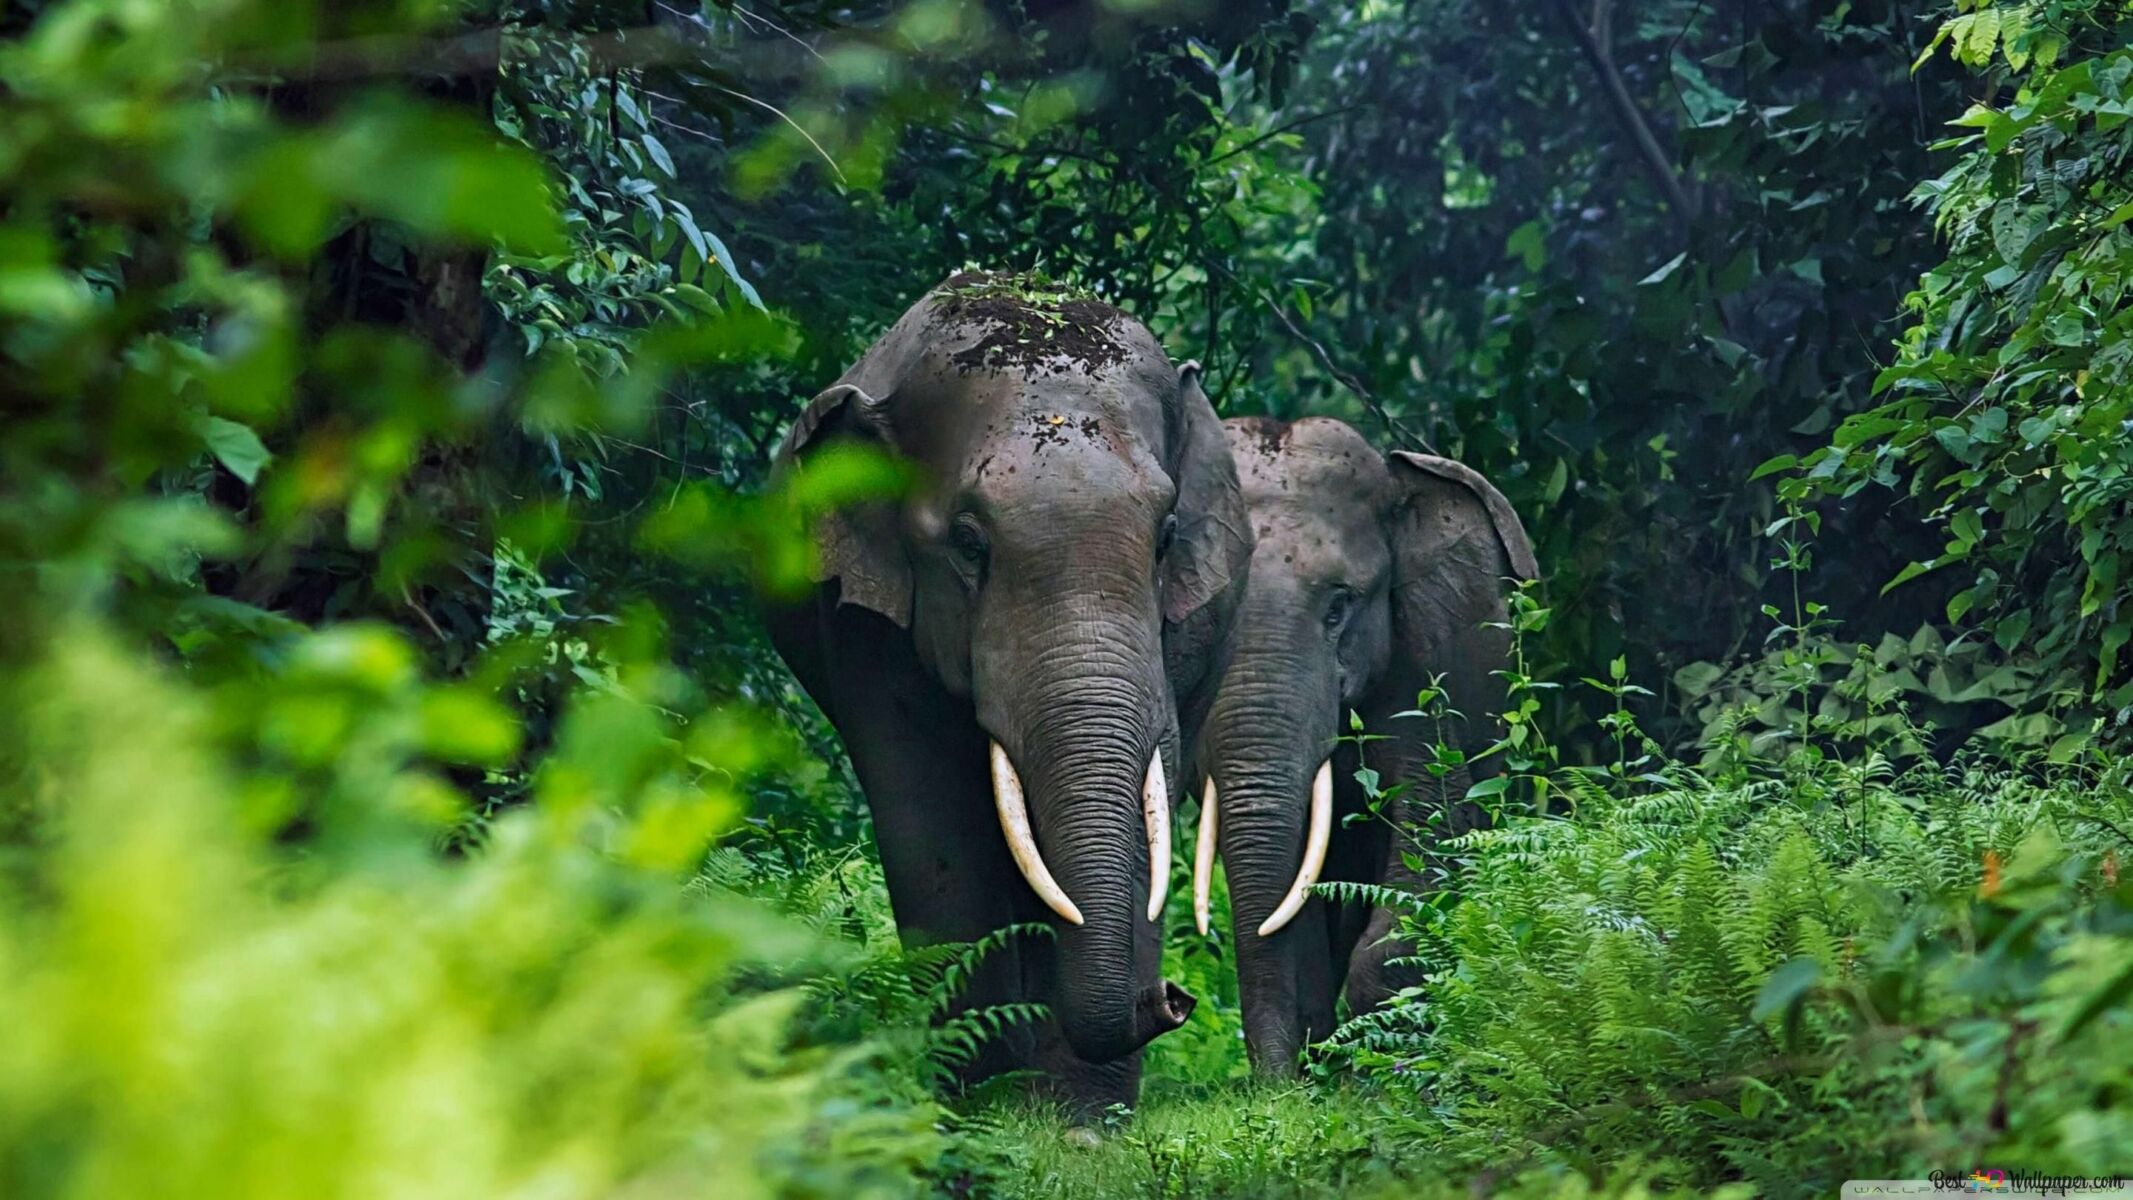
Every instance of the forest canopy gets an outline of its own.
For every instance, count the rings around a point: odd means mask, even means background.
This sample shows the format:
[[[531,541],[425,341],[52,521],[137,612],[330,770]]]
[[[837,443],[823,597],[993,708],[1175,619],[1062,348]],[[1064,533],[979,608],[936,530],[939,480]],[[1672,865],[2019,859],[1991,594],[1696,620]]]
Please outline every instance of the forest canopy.
[[[2123,757],[2133,713],[2133,15],[2114,0],[1693,0],[816,3],[812,0],[14,0],[0,15],[0,691],[0,1193],[9,1196],[766,1195],[1830,1194],[1846,1181],[1994,1168],[2106,1177],[2133,1167],[2133,783]],[[1150,1045],[1139,1107],[1075,1125],[1013,1079],[957,1087],[990,1040],[1048,1017],[1032,1005],[957,1006],[974,973],[1028,929],[917,947],[898,940],[867,808],[840,742],[767,641],[759,611],[809,589],[823,518],[917,486],[910,463],[849,450],[772,477],[790,423],[917,299],[944,282],[1129,313],[1227,417],[1340,417],[1381,449],[1448,457],[1487,477],[1530,533],[1537,578],[1511,595],[1498,773],[1464,795],[1488,820],[1414,855],[1425,888],[1361,898],[1396,909],[1420,982],[1306,1050],[1300,1083],[1248,1080],[1225,881],[1205,933],[1175,903],[1161,921],[1163,971],[1200,997],[1192,1018]],[[1191,824],[1179,817],[1172,894],[1191,891]]]

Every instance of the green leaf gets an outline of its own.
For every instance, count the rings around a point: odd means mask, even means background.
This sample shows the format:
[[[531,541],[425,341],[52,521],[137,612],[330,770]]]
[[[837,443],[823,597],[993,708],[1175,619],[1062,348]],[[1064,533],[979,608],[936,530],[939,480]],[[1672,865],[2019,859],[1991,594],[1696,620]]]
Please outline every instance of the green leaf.
[[[1990,218],[1989,227],[1995,249],[2009,266],[2020,266],[2023,254],[2049,223],[2049,211],[2045,206],[2007,201],[1995,207]]]
[[[1900,585],[1937,568],[1943,564],[1942,560],[1937,559],[1924,562],[1914,561],[1905,567],[1881,589],[1880,594],[1886,595]]]
[[[424,233],[480,244],[499,242],[518,254],[546,254],[566,248],[560,220],[549,198],[549,173],[526,147],[503,143],[493,129],[459,113],[393,101],[371,101],[359,106],[354,115],[329,130],[312,157],[310,169],[327,190],[362,210],[398,220]]]
[[[856,502],[885,498],[909,485],[909,470],[898,460],[869,447],[852,444],[834,444],[808,457],[805,469],[792,472],[783,484],[785,502],[802,513],[821,513]]]
[[[741,274],[729,249],[717,235],[707,232],[703,235],[709,243],[714,258],[726,272],[728,277],[751,306],[760,309],[764,307],[761,298],[752,284]]]
[[[1758,1021],[1788,1011],[1798,1004],[1819,981],[1822,974],[1821,962],[1811,957],[1796,957],[1787,960],[1773,972],[1761,990],[1751,1012],[1751,1018]]]
[[[1527,272],[1539,272],[1546,260],[1543,226],[1537,221],[1528,221],[1516,228],[1507,239],[1505,250],[1508,257],[1519,258]]]
[[[1687,252],[1683,251],[1638,281],[1638,286],[1655,285],[1663,282],[1669,278],[1686,262]]]
[[[2059,311],[2051,314],[2044,323],[2045,338],[2053,345],[2070,348],[2084,347],[2091,339],[2084,315],[2077,311]]]
[[[2019,609],[2002,618],[1994,627],[1994,641],[2004,651],[2011,652],[2024,641],[2033,619],[2029,609]]]
[[[705,315],[718,315],[723,311],[715,298],[701,288],[693,284],[683,283],[675,286],[674,291],[683,301],[698,312]]]
[[[1568,479],[1568,461],[1558,457],[1543,487],[1543,498],[1545,503],[1552,504],[1558,501],[1567,489]]]
[[[210,451],[223,466],[248,486],[254,485],[260,472],[274,457],[254,431],[244,424],[215,416],[208,416],[202,430],[202,439]]]
[[[508,761],[519,747],[519,729],[511,711],[491,698],[464,687],[436,689],[423,697],[420,713],[421,740],[425,751],[445,761],[497,767]]]
[[[2036,747],[2045,746],[2062,732],[2063,726],[2048,714],[2035,712],[2013,715],[1979,728],[1971,737],[1986,743],[2001,742],[2023,747]]]
[[[676,203],[671,206],[671,214],[676,224],[680,228],[690,247],[697,255],[700,260],[708,261],[711,256],[705,235],[698,226],[692,214],[685,205]]]
[[[655,136],[647,133],[641,136],[640,140],[643,147],[654,163],[670,178],[678,176],[674,162],[666,148]]]
[[[1909,428],[1911,423],[1899,418],[1871,413],[1862,413],[1846,418],[1833,433],[1832,440],[1838,447],[1849,449]]]
[[[1933,434],[1934,439],[1950,456],[1966,463],[1970,462],[1973,445],[1971,437],[1962,427],[1950,424],[1935,430]]]
[[[1687,1106],[1690,1110],[1701,1112],[1709,1116],[1729,1120],[1737,1115],[1734,1110],[1715,1098],[1705,1097],[1690,1102]]]
[[[1511,778],[1507,775],[1500,775],[1471,784],[1465,796],[1469,800],[1476,800],[1497,796],[1505,792],[1511,784]]]
[[[1724,676],[1724,667],[1714,662],[1695,662],[1678,669],[1673,676],[1674,685],[1690,699],[1699,698],[1711,691]]]
[[[2059,1039],[2062,1043],[2072,1038],[2108,1011],[2125,1005],[2129,997],[2133,997],[2133,961],[2129,961],[2118,973],[2088,995],[2072,1014],[2060,1031]]]
[[[1997,8],[1985,8],[1961,19],[1966,27],[1956,34],[1956,55],[1969,66],[1981,68],[1989,64],[1998,42],[2001,18]]]
[[[1754,469],[1748,480],[1752,482],[1783,471],[1789,470],[1798,465],[1800,459],[1794,454],[1781,454],[1765,461]]]

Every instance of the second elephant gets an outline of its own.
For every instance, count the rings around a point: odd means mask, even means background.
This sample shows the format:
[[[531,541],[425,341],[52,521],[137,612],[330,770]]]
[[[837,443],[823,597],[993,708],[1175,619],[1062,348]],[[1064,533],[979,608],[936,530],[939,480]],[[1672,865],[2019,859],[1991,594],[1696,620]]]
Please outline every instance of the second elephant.
[[[1387,907],[1331,903],[1309,891],[1315,881],[1355,881],[1419,891],[1411,832],[1434,813],[1450,833],[1471,825],[1464,766],[1437,778],[1427,770],[1439,741],[1474,757],[1497,737],[1510,635],[1488,625],[1506,621],[1506,578],[1535,576],[1531,544],[1506,499],[1479,474],[1452,460],[1404,452],[1381,455],[1350,426],[1336,420],[1239,418],[1224,423],[1257,542],[1233,635],[1234,652],[1204,730],[1202,765],[1210,777],[1195,868],[1195,911],[1204,933],[1212,856],[1218,848],[1227,872],[1247,1048],[1256,1070],[1277,1075],[1295,1071],[1299,1050],[1331,1032],[1342,992],[1354,1012],[1370,1011],[1408,981],[1387,963],[1410,952],[1393,937],[1396,913]],[[1378,819],[1367,819],[1356,742],[1339,740],[1352,710],[1375,736],[1362,756],[1394,799]],[[1437,721],[1409,716],[1419,692],[1439,675],[1449,706],[1465,715]]]

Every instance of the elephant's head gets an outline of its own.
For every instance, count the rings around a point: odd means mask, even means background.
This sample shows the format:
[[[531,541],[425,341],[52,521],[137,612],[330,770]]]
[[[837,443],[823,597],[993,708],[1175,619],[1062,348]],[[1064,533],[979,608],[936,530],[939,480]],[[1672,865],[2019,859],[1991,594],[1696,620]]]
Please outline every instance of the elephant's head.
[[[822,531],[821,578],[836,581],[840,603],[872,609],[907,631],[922,663],[954,695],[965,698],[987,739],[997,814],[1016,868],[1056,919],[1059,966],[1051,1000],[1068,1044],[1084,1059],[1113,1059],[1184,1019],[1191,999],[1160,981],[1156,928],[1169,878],[1169,813],[1194,715],[1180,716],[1178,697],[1209,689],[1249,561],[1249,533],[1225,437],[1197,381],[1197,365],[1174,366],[1142,326],[1100,301],[1033,295],[1015,278],[965,274],[930,293],[798,419],[782,457],[802,459],[828,440],[848,439],[880,447],[916,465],[922,482],[901,501],[840,512]]]
[[[1248,1035],[1262,1069],[1285,1070],[1299,1047],[1295,996],[1317,985],[1328,1014],[1333,992],[1322,976],[1341,967],[1290,961],[1302,954],[1326,955],[1331,934],[1298,921],[1325,864],[1334,822],[1332,751],[1350,710],[1382,716],[1409,708],[1432,674],[1443,674],[1451,705],[1474,715],[1500,711],[1502,682],[1489,673],[1503,662],[1506,633],[1481,626],[1504,618],[1504,577],[1532,577],[1536,568],[1526,535],[1504,498],[1475,472],[1450,460],[1404,452],[1381,455],[1352,428],[1337,420],[1238,418],[1225,423],[1256,538],[1247,591],[1232,632],[1233,651],[1201,740],[1209,784],[1195,868],[1195,914],[1206,929],[1206,892],[1218,839],[1229,882]]]

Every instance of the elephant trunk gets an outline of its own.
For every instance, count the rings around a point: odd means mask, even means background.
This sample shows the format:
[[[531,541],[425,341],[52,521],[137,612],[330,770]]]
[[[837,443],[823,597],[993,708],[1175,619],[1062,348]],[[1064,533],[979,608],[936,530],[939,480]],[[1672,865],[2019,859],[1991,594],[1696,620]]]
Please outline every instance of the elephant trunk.
[[[1251,661],[1233,665],[1218,694],[1205,733],[1219,849],[1229,886],[1238,977],[1250,1057],[1260,1073],[1293,1074],[1301,1048],[1331,1031],[1333,993],[1331,937],[1322,900],[1310,896],[1331,830],[1331,717],[1338,704],[1336,688],[1304,662],[1265,645],[1254,647]]]
[[[1175,719],[1164,678],[1153,612],[1100,615],[1070,594],[1031,609],[1033,616],[1018,627],[1034,645],[1004,658],[1015,670],[981,680],[982,722],[995,738],[994,760],[1007,759],[1007,787],[998,789],[1003,829],[1033,891],[1058,916],[1055,975],[1046,990],[1065,1039],[1077,1056],[1092,1061],[1115,1060],[1181,1023],[1192,1009],[1191,996],[1161,980],[1158,935],[1149,907],[1167,883],[1169,780],[1175,776]],[[1024,812],[1018,831],[1007,793],[1015,793]]]

